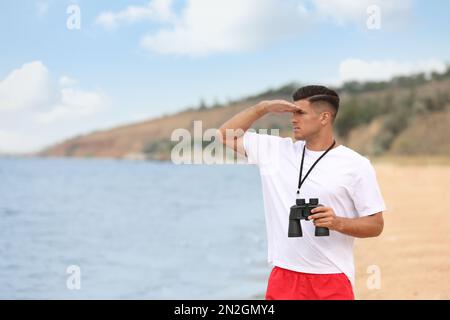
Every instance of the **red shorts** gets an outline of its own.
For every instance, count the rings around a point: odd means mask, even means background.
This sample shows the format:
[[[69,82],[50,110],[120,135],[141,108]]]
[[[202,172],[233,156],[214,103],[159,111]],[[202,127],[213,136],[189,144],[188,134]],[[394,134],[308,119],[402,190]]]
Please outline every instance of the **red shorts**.
[[[315,274],[298,272],[285,269],[275,266],[272,270],[269,279],[265,299],[268,300],[354,300],[354,296],[352,286],[345,273],[333,274]]]

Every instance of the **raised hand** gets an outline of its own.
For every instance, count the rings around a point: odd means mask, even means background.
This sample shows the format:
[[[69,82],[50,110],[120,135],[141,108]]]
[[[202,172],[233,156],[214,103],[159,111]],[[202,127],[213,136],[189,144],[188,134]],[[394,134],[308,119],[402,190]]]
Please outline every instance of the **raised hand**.
[[[291,102],[284,100],[264,100],[266,101],[261,101],[261,103],[264,107],[267,112],[272,113],[276,113],[295,112],[301,110],[298,106]]]

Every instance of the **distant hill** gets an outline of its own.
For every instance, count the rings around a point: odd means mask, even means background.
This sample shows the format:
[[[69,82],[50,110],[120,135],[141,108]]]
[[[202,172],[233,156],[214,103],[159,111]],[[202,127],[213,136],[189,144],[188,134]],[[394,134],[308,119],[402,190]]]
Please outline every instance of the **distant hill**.
[[[444,74],[433,73],[428,77],[422,74],[405,77],[397,77],[385,82],[349,82],[336,89],[341,97],[341,105],[335,125],[335,132],[339,142],[365,155],[437,155],[450,156],[450,139],[444,138],[450,136],[450,66]],[[284,86],[222,105],[207,106],[202,103],[199,107],[193,108],[174,114],[75,137],[49,147],[36,154],[39,156],[70,157],[128,158],[165,160],[170,159],[170,151],[176,143],[170,140],[173,130],[183,127],[192,133],[194,120],[202,120],[203,132],[209,128],[217,128],[225,121],[238,112],[262,100],[275,99],[284,99],[291,100],[292,93],[298,88],[300,84],[291,83]],[[269,128],[280,129],[281,136],[291,136],[289,115],[267,115],[253,124],[252,128]]]

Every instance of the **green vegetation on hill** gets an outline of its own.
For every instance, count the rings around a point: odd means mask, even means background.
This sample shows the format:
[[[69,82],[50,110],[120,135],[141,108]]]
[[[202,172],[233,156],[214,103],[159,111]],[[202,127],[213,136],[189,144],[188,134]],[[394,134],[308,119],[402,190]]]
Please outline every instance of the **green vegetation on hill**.
[[[373,120],[379,120],[378,134],[373,142],[373,154],[378,155],[389,151],[392,144],[401,132],[407,128],[414,119],[431,113],[440,112],[450,108],[450,89],[448,83],[450,79],[450,67],[442,74],[433,73],[428,79],[424,73],[406,77],[397,77],[387,82],[345,83],[340,90],[341,94],[345,96],[342,103],[336,123],[336,131],[343,139],[348,138],[350,133],[358,127],[369,125]]]

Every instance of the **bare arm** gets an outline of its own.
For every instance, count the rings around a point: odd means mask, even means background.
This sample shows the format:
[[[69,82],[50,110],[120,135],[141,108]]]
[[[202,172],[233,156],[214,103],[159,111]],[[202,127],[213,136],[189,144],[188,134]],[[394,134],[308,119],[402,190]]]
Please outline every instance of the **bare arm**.
[[[380,235],[382,231],[384,226],[384,222],[382,212],[380,212],[373,215],[357,218],[346,218],[340,217],[339,220],[341,220],[340,227],[336,230],[342,233],[355,237],[362,238],[375,237]]]
[[[218,130],[218,136],[221,142],[228,147],[233,149],[240,154],[245,155],[245,151],[243,145],[243,135],[251,126],[254,122],[269,113],[274,113],[293,112],[298,110],[298,107],[293,103],[283,100],[269,100],[267,101],[262,101],[257,104],[242,111],[234,116],[223,124]]]
[[[381,212],[368,216],[356,218],[348,218],[336,216],[332,208],[323,206],[311,210],[311,212],[315,213],[308,218],[314,220],[314,225],[320,227],[326,227],[332,230],[334,230],[350,236],[361,238],[375,237],[380,235],[384,227],[384,220]]]

